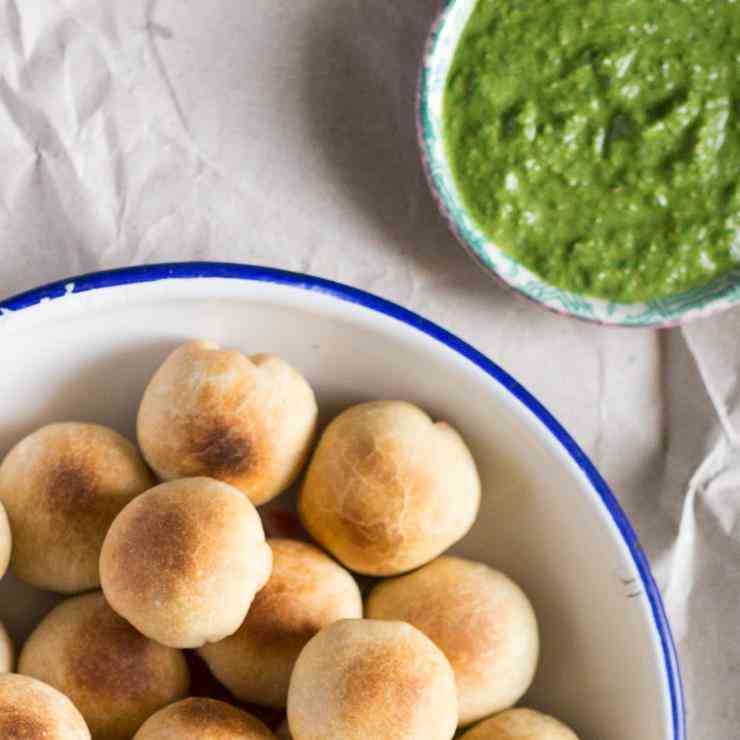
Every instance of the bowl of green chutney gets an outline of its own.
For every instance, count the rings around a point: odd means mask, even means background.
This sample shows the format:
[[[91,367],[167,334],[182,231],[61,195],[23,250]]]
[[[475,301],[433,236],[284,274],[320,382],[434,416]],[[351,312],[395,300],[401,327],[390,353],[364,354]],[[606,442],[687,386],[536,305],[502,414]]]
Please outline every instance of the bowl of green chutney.
[[[600,323],[635,326],[667,326],[740,304],[740,0],[448,0],[436,20],[425,51],[417,102],[419,136],[425,170],[438,205],[462,244],[487,271],[518,292],[552,310]]]

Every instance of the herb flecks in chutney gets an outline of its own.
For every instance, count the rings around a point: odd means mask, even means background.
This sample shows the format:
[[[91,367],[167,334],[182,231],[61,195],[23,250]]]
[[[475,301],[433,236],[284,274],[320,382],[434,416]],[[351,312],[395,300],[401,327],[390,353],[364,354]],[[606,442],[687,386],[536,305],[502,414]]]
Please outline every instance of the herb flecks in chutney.
[[[548,282],[575,292],[626,302],[669,296],[706,283],[740,263],[740,0],[479,0],[458,46],[447,83],[445,102],[446,143],[458,188],[475,221],[493,242]]]

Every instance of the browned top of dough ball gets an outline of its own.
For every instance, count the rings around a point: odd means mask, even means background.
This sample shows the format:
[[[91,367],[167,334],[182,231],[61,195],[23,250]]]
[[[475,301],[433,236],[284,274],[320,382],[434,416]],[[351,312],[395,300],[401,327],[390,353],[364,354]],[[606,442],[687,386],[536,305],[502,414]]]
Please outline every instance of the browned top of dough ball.
[[[163,740],[167,738],[185,737],[197,740],[274,740],[274,736],[264,724],[251,715],[223,702],[206,698],[190,698],[169,706],[156,714],[146,722],[137,735],[135,740]]]
[[[259,468],[267,453],[265,436],[257,418],[253,415],[249,420],[249,425],[245,425],[242,418],[245,402],[255,391],[256,377],[248,359],[235,352],[212,352],[209,372],[217,376],[222,373],[229,376],[229,386],[201,383],[193,405],[206,413],[194,414],[190,417],[189,432],[189,452],[202,466],[202,471],[218,478],[227,479],[242,476]],[[239,374],[229,372],[229,365],[239,366],[243,370]]]
[[[154,711],[186,695],[188,684],[188,669],[183,654],[146,638],[110,608],[101,593],[97,592],[69,599],[56,606],[41,622],[26,643],[20,657],[19,670],[56,688],[70,698],[85,718],[94,737],[109,740],[127,740]]]
[[[111,606],[147,636],[171,647],[191,648],[222,639],[236,631],[243,621],[255,594],[268,580],[273,555],[265,540],[259,515],[247,497],[231,485],[208,478],[187,478],[162,484],[139,496],[120,513],[108,532],[101,553],[100,568],[103,590]]]
[[[204,478],[193,478],[160,485],[133,501],[116,521],[109,535],[110,541],[117,551],[112,561],[113,569],[112,577],[119,586],[133,594],[158,594],[165,598],[178,592],[183,583],[197,579],[199,572],[207,570],[210,562],[220,556],[220,541],[218,535],[232,519],[235,507],[241,507],[242,501],[232,498],[233,491],[224,484]],[[224,496],[225,489],[230,495]]]
[[[261,723],[255,718],[250,715],[222,702],[205,698],[193,698],[182,702],[177,709],[176,715],[183,729],[187,728],[198,729],[206,727],[210,729],[217,729],[223,733],[253,732]]]
[[[395,736],[418,740],[450,740],[457,724],[457,703],[453,672],[442,652],[422,633],[407,623],[374,620],[355,619],[339,621],[323,630],[306,645],[297,662],[291,680],[288,699],[288,717],[293,735],[330,740],[379,740]]]
[[[418,710],[418,703],[430,684],[428,674],[416,670],[419,660],[419,646],[400,641],[369,646],[355,657],[351,670],[347,671],[342,696],[344,704],[345,718],[349,723],[366,721],[368,710],[372,708],[382,709],[389,701],[393,702],[392,716],[402,728],[412,721]],[[390,676],[392,683],[392,696],[388,694]]]
[[[180,653],[153,642],[139,633],[127,622],[109,607],[102,594],[96,593],[79,598],[79,620],[67,638],[62,658],[66,663],[70,680],[81,690],[103,697],[107,695],[116,700],[127,699],[133,701],[140,697],[146,697],[159,690],[160,672],[162,664]]]
[[[135,697],[146,692],[149,685],[150,669],[150,642],[136,632],[121,618],[102,608],[92,615],[79,628],[80,639],[67,645],[66,657],[72,674],[80,687],[95,693]]]
[[[8,456],[3,465],[3,482],[18,489],[4,492],[13,503],[24,500],[35,508],[34,514],[38,515],[39,508],[49,517],[83,533],[100,526],[109,524],[125,503],[125,499],[135,496],[155,482],[132,444],[113,430],[94,424],[68,422],[46,426],[23,440]]]
[[[313,435],[317,410],[313,392],[303,377],[287,363],[271,355],[258,355],[248,358],[238,351],[223,349],[211,342],[191,341],[175,349],[155,373],[144,394],[139,410],[137,425],[140,448],[154,470],[165,480],[196,476],[208,476],[237,486],[256,504],[264,503],[288,486],[298,473]]]
[[[48,738],[46,723],[30,713],[27,707],[22,708],[6,705],[0,698],[0,732],[4,738],[21,738],[29,740]]]
[[[266,443],[259,417],[251,415],[245,424],[245,412],[249,410],[249,400],[256,394],[258,377],[255,365],[238,351],[223,350],[211,342],[192,341],[176,349],[158,370],[145,393],[139,413],[139,434],[143,450],[164,478],[190,475],[206,475],[228,481],[242,478],[259,469],[266,452]],[[159,434],[163,422],[171,429],[170,439]]]
[[[134,445],[112,429],[93,424],[67,422],[47,426],[26,437],[8,454],[0,467],[0,498],[5,504],[14,534],[13,567],[19,577],[37,586],[63,592],[81,591],[98,585],[98,555],[107,530],[118,513],[132,498],[154,485],[154,479]]]
[[[208,424],[204,426],[197,423],[193,425],[191,436],[191,444],[193,455],[199,459],[204,469],[216,477],[225,478],[240,476],[259,466],[260,459],[264,454],[255,434],[247,434],[235,429],[232,423],[225,416],[208,420]]]
[[[15,674],[1,674],[0,679],[0,738],[27,740],[90,740],[89,732],[79,712],[67,698],[54,689],[41,682],[29,677]]]
[[[461,436],[446,423],[433,421],[425,412],[409,403],[397,401],[377,401],[358,405],[346,410],[331,422],[322,436],[306,475],[299,503],[301,517],[310,534],[350,569],[370,575],[392,575],[410,570],[437,556],[465,534],[472,525],[479,506],[480,482],[472,456]]]
[[[162,497],[161,501],[147,500],[132,509],[127,524],[125,539],[121,546],[119,576],[135,590],[149,591],[152,586],[164,593],[174,590],[179,582],[197,570],[196,550],[191,544],[199,538],[197,525],[180,503]]]

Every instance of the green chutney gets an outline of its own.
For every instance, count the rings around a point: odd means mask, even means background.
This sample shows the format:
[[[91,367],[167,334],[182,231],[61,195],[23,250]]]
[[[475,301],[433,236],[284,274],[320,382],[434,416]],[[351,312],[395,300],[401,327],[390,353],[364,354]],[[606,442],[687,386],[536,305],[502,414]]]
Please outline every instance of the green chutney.
[[[740,264],[740,0],[479,0],[455,52],[445,94],[445,133],[448,156],[464,203],[483,232],[515,259],[554,286],[583,294],[627,303],[672,295],[708,282]]]

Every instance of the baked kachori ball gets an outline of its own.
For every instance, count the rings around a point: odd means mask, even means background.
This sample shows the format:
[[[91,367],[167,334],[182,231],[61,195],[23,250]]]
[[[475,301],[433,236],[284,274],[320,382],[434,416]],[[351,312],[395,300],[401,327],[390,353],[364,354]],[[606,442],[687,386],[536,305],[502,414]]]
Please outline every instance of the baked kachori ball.
[[[117,514],[135,497],[154,485],[154,479],[134,445],[112,429],[93,424],[69,422],[49,425],[31,434],[13,448],[0,466],[0,499],[6,508],[13,535],[12,569],[17,577],[39,588],[64,593],[74,593],[99,587],[98,565],[101,547],[107,531]]]
[[[153,715],[141,728],[133,740],[180,740],[185,737],[191,740],[275,740],[275,736],[261,721],[249,714],[221,701],[207,698],[189,698],[165,708]]]
[[[152,378],[141,403],[138,419],[138,435],[141,448],[150,465],[163,480],[206,475],[240,488],[256,506],[268,501],[286,489],[296,478],[307,457],[316,428],[317,406],[313,391],[301,374],[281,359],[270,355],[258,355],[248,358],[237,351],[220,349],[215,343],[196,341],[181,346],[170,355]]]
[[[11,740],[90,740],[90,734],[83,718],[70,700],[55,689],[35,679],[15,674],[0,674],[0,738]]]
[[[313,545],[289,539],[268,539],[273,555],[273,570],[265,587],[257,594],[244,622],[236,633],[220,642],[204,646],[199,651],[216,677],[240,700],[272,707],[285,707],[290,677],[297,658],[306,643],[323,628],[341,619],[362,617],[363,606],[360,591],[352,576],[343,568]]]
[[[350,569],[363,574],[382,576],[394,575],[419,567],[440,554],[466,534],[476,519],[480,498],[480,482],[472,455],[458,433],[446,423],[432,421],[422,410],[406,402],[382,401],[357,405],[343,412],[326,429],[310,464],[300,498],[299,508],[304,525],[314,539]]]
[[[0,499],[0,580],[4,576],[7,571],[11,557],[12,545],[12,538],[9,521],[2,501]]]
[[[288,723],[293,740],[451,740],[457,726],[457,702],[453,671],[443,653],[420,631],[405,623],[362,619],[340,621],[324,629],[306,645],[297,662],[291,679],[288,700]]]
[[[5,673],[9,673],[14,670],[15,654],[15,650],[11,638],[1,621],[0,624],[0,674]]]
[[[169,647],[194,648],[232,635],[243,622],[255,594],[267,583],[272,565],[272,553],[266,542],[260,518],[255,508],[241,492],[228,484],[207,478],[192,478],[162,484],[136,498],[116,518],[104,542],[100,565],[103,591],[112,608],[148,637]]]
[[[562,723],[547,715],[528,709],[511,709],[482,722],[463,735],[462,740],[578,740],[576,734]]]
[[[101,592],[67,599],[53,609],[41,622],[26,642],[19,659],[19,672],[43,681],[68,697],[82,714],[95,740],[129,740],[148,717],[161,708],[187,695],[189,682],[188,670],[183,652],[159,644],[143,636],[108,606]]]
[[[366,608],[368,618],[405,621],[419,629],[443,651],[454,670],[457,687],[460,724],[467,724],[513,706],[528,689],[535,675],[539,652],[538,626],[533,608],[523,591],[507,576],[483,564],[455,557],[444,556],[410,574],[383,582],[376,586],[368,598]]]

